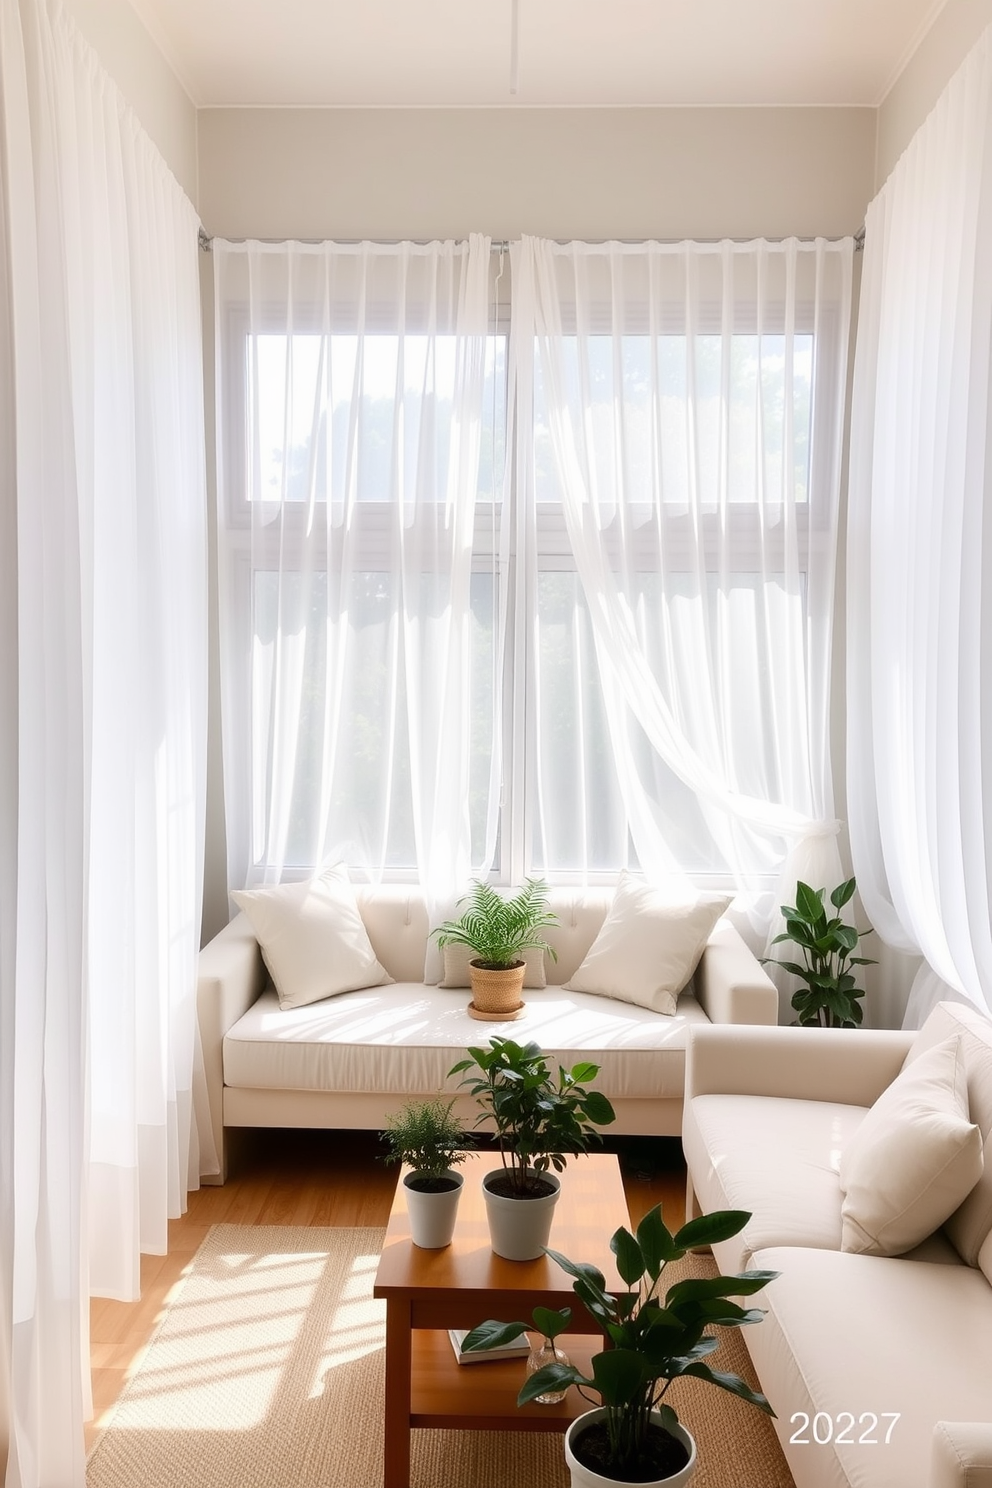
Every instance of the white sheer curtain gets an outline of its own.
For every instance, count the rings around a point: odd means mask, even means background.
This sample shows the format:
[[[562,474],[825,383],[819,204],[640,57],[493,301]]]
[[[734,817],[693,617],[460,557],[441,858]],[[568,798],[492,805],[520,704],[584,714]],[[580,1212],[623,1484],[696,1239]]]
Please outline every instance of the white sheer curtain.
[[[205,729],[204,463],[196,215],[70,21],[42,0],[0,0],[0,228],[3,330],[0,340],[0,566],[4,613],[0,649],[0,997],[3,1356],[0,1378],[9,1380],[8,1488],[66,1488],[84,1483],[82,1421],[88,1406],[88,1290],[125,1298],[137,1295],[138,1248],[165,1250],[166,1218],[183,1207],[189,1162]]]
[[[433,905],[444,906],[493,851],[494,654],[497,598],[493,559],[472,560],[478,534],[495,527],[492,503],[482,512],[482,425],[495,369],[488,327],[489,241],[476,235],[466,243],[321,245],[214,242],[219,426],[230,432],[219,458],[225,773],[231,885],[281,881],[334,858],[375,879],[388,870],[418,875]]]
[[[907,1026],[916,1026],[939,996],[963,997],[985,1008],[992,1004],[992,871],[992,525],[988,522],[992,297],[992,35],[987,31],[949,85],[868,211],[854,388],[848,557],[849,791],[853,859],[865,908],[885,942],[925,958],[907,1012]]]
[[[539,618],[533,666],[539,732],[533,754],[535,861],[589,870],[631,851],[644,870],[731,873],[742,889],[779,871],[791,851],[791,874],[836,883],[839,870],[830,770],[828,693],[853,243],[561,244],[526,238],[513,251],[518,420],[534,408],[533,438],[519,438],[518,490],[537,569],[528,576]],[[555,724],[563,705],[573,727]],[[527,385],[530,356],[536,368],[534,389]],[[556,511],[565,530],[553,537]]]

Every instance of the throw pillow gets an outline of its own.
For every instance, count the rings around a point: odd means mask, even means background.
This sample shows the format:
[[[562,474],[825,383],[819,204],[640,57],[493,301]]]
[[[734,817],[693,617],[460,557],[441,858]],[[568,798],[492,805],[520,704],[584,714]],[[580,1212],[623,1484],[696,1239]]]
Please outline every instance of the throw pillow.
[[[475,953],[467,946],[455,943],[443,946],[443,975],[438,985],[442,988],[470,988],[470,963]],[[547,986],[543,949],[533,949],[521,953],[525,965],[524,988],[543,989]]]
[[[344,992],[393,981],[377,960],[360,915],[346,869],[339,866],[323,872],[309,882],[233,892],[232,897],[248,917],[277,992],[280,1005],[283,1009],[301,1007]]]
[[[692,977],[712,929],[731,902],[731,895],[712,893],[683,893],[655,886],[626,873],[622,875],[610,911],[586,957],[566,985],[566,990],[602,995],[635,1004],[666,1015],[676,1014],[677,998]]]
[[[873,1105],[842,1154],[839,1169],[841,1187],[845,1194],[842,1210],[842,1251],[897,1256],[920,1244],[949,1218],[978,1182],[983,1170],[983,1147],[980,1129],[970,1121],[964,1058],[960,1036],[952,1036],[906,1065]]]

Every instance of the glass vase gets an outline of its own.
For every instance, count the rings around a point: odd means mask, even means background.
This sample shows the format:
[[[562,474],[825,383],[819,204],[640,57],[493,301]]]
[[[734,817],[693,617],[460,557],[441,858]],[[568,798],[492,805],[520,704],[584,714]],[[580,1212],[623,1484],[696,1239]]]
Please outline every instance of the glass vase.
[[[571,1361],[561,1348],[543,1337],[539,1347],[532,1348],[526,1360],[526,1373],[530,1375],[550,1364],[558,1362],[567,1366]],[[553,1404],[563,1401],[568,1389],[547,1392],[535,1397],[537,1404]]]

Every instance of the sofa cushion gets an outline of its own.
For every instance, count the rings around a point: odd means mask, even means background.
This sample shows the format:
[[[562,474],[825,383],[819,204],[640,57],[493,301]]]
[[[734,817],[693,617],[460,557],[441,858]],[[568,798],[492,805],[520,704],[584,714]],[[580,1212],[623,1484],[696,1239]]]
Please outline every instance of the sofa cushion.
[[[992,1290],[980,1272],[963,1265],[932,1265],[919,1261],[775,1246],[756,1253],[753,1266],[781,1273],[754,1301],[767,1315],[743,1334],[763,1387],[777,1414],[775,1426],[797,1483],[859,1488],[929,1488],[932,1434],[936,1421],[989,1420],[989,1381],[992,1377]],[[857,1441],[872,1427],[872,1417],[878,1417],[874,1445]],[[809,1418],[805,1431],[797,1412]]]
[[[234,892],[232,897],[249,919],[283,1009],[297,1008],[348,991],[386,983],[392,980],[375,956],[345,868],[336,865],[308,881]]]
[[[267,990],[229,1030],[223,1041],[224,1084],[251,1088],[381,1092],[416,1095],[458,1089],[458,1078],[447,1080],[447,1072],[469,1045],[485,1044],[493,1034],[508,1033],[518,1042],[535,1041],[566,1067],[587,1058],[602,1066],[594,1085],[612,1098],[682,1098],[687,1027],[707,1019],[691,995],[681,998],[677,1018],[664,1019],[638,1008],[549,987],[511,1024],[478,1022],[468,1015],[466,993],[411,983],[398,983],[345,995],[288,1012],[280,1010],[273,990]]]
[[[841,1240],[841,1194],[838,1170],[841,1150],[865,1117],[865,1107],[777,1097],[711,1094],[694,1097],[684,1108],[683,1147],[698,1201],[704,1213],[728,1208],[749,1210],[753,1217],[740,1234],[713,1248],[722,1268],[736,1271],[748,1264],[751,1253],[762,1246],[782,1244],[838,1250]]]
[[[423,980],[427,941],[429,930],[427,907],[419,888],[401,884],[379,884],[375,885],[355,885],[356,901],[376,957],[395,982],[415,982]]]
[[[604,996],[632,1003],[669,1016],[675,1014],[678,996],[692,977],[711,931],[732,900],[730,895],[706,893],[681,893],[653,885],[626,873],[622,875],[609,912],[585,958],[566,983],[566,990]]]
[[[972,1190],[983,1172],[982,1142],[978,1128],[969,1120],[966,1076],[961,1037],[955,1034],[906,1064],[892,1084],[881,1094],[843,1148],[839,1177],[844,1192],[842,1250],[895,1257],[911,1249],[941,1226]]]
[[[992,1020],[969,1006],[946,1001],[935,1008],[918,1034],[907,1060],[908,1064],[947,1038],[956,1035],[961,1037],[967,1079],[970,1120],[978,1126],[983,1142],[985,1162],[981,1178],[944,1226],[944,1231],[968,1265],[977,1265],[979,1253],[992,1227]]]

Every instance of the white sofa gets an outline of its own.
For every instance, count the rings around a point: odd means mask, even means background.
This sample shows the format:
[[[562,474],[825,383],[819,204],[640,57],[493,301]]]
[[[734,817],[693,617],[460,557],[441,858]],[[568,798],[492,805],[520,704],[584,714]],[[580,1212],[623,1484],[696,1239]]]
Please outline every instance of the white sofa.
[[[600,996],[562,991],[560,984],[523,992],[527,1011],[513,1022],[479,1022],[468,1015],[469,992],[423,984],[428,931],[427,911],[419,894],[399,885],[355,889],[359,909],[375,954],[395,983],[343,994],[299,1009],[280,1009],[247,918],[241,913],[200,952],[198,1014],[214,1139],[221,1165],[220,1175],[204,1175],[205,1183],[225,1181],[227,1132],[236,1127],[377,1128],[406,1100],[459,1089],[446,1073],[470,1045],[485,1045],[494,1033],[536,1043],[567,1066],[590,1057],[602,1066],[596,1084],[612,1101],[617,1111],[616,1134],[676,1135],[680,1132],[687,1029],[700,1024],[773,1024],[778,1018],[778,996],[774,986],[729,919],[719,920],[674,1018]],[[546,958],[548,976],[565,983],[591,947],[610,905],[613,890],[554,891],[549,904],[560,920],[546,934],[559,959]],[[458,1106],[468,1122],[474,1120],[476,1105],[461,1091]]]
[[[756,1300],[767,1316],[743,1334],[764,1390],[777,1413],[776,1429],[798,1488],[992,1488],[992,1022],[964,1006],[946,1003],[937,1008],[919,1033],[797,1029],[693,1029],[687,1063],[683,1139],[688,1171],[690,1213],[737,1207],[753,1215],[742,1234],[713,1248],[722,1271],[732,1272],[747,1265],[782,1273]],[[871,1106],[898,1074],[911,1047],[915,1058],[959,1033],[971,1116],[984,1144],[985,1170],[970,1194],[937,1233],[906,1254],[893,1257],[841,1251],[842,1202],[838,1160]]]

